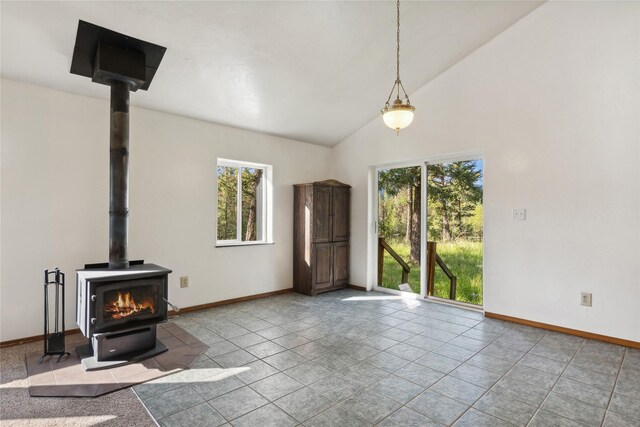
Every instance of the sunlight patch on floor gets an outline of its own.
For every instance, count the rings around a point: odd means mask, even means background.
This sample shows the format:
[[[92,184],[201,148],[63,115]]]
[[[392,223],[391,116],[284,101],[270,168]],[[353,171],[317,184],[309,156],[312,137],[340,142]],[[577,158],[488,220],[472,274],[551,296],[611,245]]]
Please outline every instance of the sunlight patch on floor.
[[[164,384],[171,383],[180,383],[211,382],[220,381],[233,376],[238,375],[251,369],[250,367],[241,367],[222,369],[224,368],[195,368],[193,367],[180,373],[175,374],[159,378],[152,381],[139,384],[142,385]],[[181,373],[189,376],[189,380],[185,381],[181,376]]]
[[[397,301],[411,298],[412,299],[414,298],[412,297],[401,295],[390,295],[386,296],[367,296],[349,297],[341,299],[341,301],[382,301],[386,300],[393,301]]]
[[[8,388],[6,389],[28,388],[28,381],[24,378],[20,379],[17,379],[6,383],[0,384],[0,389],[1,389]]]
[[[60,425],[81,425],[86,426],[99,425],[117,418],[115,415],[96,415],[94,416],[87,416],[75,417],[71,416],[44,418],[37,417],[21,418],[9,418],[3,419],[3,423],[6,422],[16,425],[33,423],[36,420],[44,423],[43,425],[53,426]]]

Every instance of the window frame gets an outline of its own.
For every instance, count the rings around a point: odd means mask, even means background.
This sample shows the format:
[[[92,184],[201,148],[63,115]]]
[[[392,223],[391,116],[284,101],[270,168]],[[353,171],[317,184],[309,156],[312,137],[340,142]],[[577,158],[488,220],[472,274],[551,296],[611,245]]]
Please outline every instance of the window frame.
[[[273,230],[272,173],[272,165],[243,161],[234,160],[221,158],[217,158],[215,185],[215,210],[214,231],[215,235],[214,240],[216,247],[251,246],[273,244]],[[242,241],[242,168],[261,169],[263,172],[263,179],[260,208],[262,213],[260,220],[262,231],[262,240],[248,241]],[[238,171],[236,215],[236,239],[230,240],[218,239],[218,178],[217,171],[218,167],[236,168]],[[258,223],[258,215],[256,215],[256,223]]]

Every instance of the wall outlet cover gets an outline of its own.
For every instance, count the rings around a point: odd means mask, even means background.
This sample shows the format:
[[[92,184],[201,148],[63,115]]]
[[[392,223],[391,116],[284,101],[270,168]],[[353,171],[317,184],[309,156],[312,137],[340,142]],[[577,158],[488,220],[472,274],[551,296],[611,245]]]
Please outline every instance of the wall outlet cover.
[[[180,277],[180,286],[181,288],[185,288],[189,286],[188,276],[182,276],[184,277]]]
[[[584,306],[591,307],[592,305],[592,294],[590,293],[582,292],[581,295],[581,305]]]

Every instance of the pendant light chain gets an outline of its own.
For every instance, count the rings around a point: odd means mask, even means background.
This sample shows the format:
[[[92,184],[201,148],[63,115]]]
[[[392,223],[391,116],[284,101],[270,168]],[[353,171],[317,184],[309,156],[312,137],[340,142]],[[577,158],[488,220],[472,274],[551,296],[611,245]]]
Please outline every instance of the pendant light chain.
[[[400,0],[397,0],[397,79],[398,83],[400,80],[400,76],[399,72],[400,66]]]
[[[412,121],[415,107],[411,105],[408,95],[400,79],[400,0],[396,0],[397,25],[396,40],[396,79],[382,111],[384,121],[387,126],[396,130],[396,132],[399,136],[399,131],[409,125]],[[390,102],[394,92],[396,92],[396,99],[391,105]],[[406,102],[403,102],[400,97],[400,90],[402,90]]]
[[[406,101],[410,104],[409,98],[402,84],[400,77],[400,0],[397,0],[397,5],[396,9],[397,13],[397,31],[396,35],[397,37],[396,42],[397,40],[396,70],[396,79],[390,93],[385,105],[389,105],[392,96],[394,91],[396,91],[396,99],[399,100],[400,98],[400,90],[402,90]]]

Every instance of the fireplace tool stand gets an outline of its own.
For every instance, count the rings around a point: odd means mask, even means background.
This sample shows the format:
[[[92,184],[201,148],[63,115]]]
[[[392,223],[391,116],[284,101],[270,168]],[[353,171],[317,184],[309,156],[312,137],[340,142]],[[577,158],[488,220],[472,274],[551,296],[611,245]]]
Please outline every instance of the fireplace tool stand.
[[[64,355],[71,355],[65,349],[65,293],[64,289],[65,281],[65,275],[57,267],[52,271],[44,270],[44,353],[38,363],[42,363],[47,356],[58,355],[57,363]],[[50,286],[54,286],[55,301],[53,328],[53,332],[51,332],[50,325],[49,298]]]

